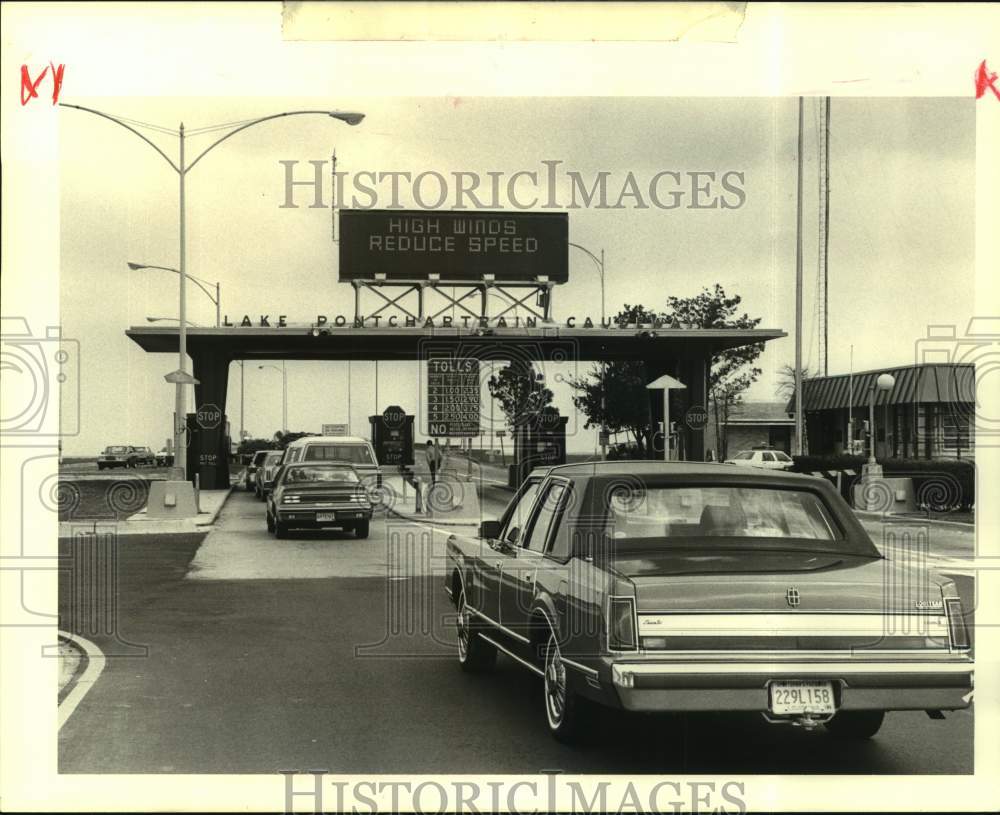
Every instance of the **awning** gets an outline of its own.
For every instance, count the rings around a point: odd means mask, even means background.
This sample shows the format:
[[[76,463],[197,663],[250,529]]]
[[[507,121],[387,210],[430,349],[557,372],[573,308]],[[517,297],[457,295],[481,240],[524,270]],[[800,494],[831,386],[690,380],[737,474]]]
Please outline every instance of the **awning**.
[[[875,405],[892,405],[925,403],[970,404],[975,403],[975,373],[973,364],[924,364],[861,372],[853,374],[810,378],[802,382],[805,412],[869,406],[870,393],[878,376],[886,372],[895,378],[895,386],[889,392],[877,391]],[[785,409],[792,414],[795,410],[794,394]],[[850,395],[853,388],[853,401]]]

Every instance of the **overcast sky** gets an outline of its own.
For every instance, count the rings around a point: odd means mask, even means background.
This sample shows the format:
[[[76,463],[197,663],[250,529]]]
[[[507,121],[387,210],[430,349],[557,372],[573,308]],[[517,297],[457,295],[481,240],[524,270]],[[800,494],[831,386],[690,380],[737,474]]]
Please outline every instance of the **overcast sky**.
[[[425,172],[545,172],[543,161],[561,161],[559,172],[576,171],[589,183],[605,170],[612,204],[631,171],[642,189],[660,171],[741,173],[745,203],[734,209],[691,209],[688,197],[678,209],[637,208],[630,198],[622,209],[580,208],[569,211],[570,240],[607,255],[607,313],[627,302],[662,308],[668,295],[687,296],[720,282],[763,327],[787,330],[789,338],[771,343],[761,361],[764,373],[747,398],[774,400],[777,370],[793,361],[797,100],[652,98],[406,98],[322,99],[245,97],[220,99],[64,99],[136,120],[189,129],[295,109],[360,110],[368,117],[355,128],[322,117],[299,117],[252,127],[213,151],[188,176],[188,272],[221,283],[224,314],[287,314],[290,321],[309,322],[319,313],[352,315],[352,288],[338,282],[330,209],[310,209],[311,192],[297,190],[298,209],[284,209],[284,160],[299,160],[298,178],[310,177],[309,161],[328,159],[334,147],[343,172]],[[829,317],[831,373],[847,372],[853,342],[855,370],[914,362],[914,344],[931,324],[965,324],[973,312],[974,102],[970,99],[834,99],[832,107]],[[154,151],[124,129],[90,114],[67,110],[61,114],[61,303],[64,334],[81,342],[81,433],[64,444],[67,455],[93,454],[108,443],[132,443],[161,448],[169,432],[174,390],[161,377],[177,367],[175,355],[148,355],[123,335],[129,325],[146,325],[146,316],[177,316],[177,277],[163,272],[129,272],[127,260],[175,267],[178,261],[177,176]],[[346,364],[293,362],[288,364],[290,429],[318,431],[321,423],[347,421]],[[819,351],[815,328],[818,217],[817,100],[805,101],[805,356],[815,370]],[[373,364],[353,364],[350,413],[353,432],[367,435],[367,416],[391,403],[419,411],[415,365],[381,363],[376,406]],[[247,365],[245,427],[256,435],[271,435],[281,424],[280,374]],[[554,292],[554,317],[599,315],[600,289],[593,263],[581,252],[570,250],[570,282]],[[215,308],[196,288],[189,287],[189,320],[213,325]],[[235,438],[240,417],[239,366],[232,366],[228,410]],[[558,406],[569,412],[570,393],[557,379],[577,370],[550,371]],[[595,436],[579,429],[570,449],[592,449]],[[176,139],[142,129],[174,158]],[[189,159],[217,134],[191,137]],[[409,185],[403,184],[399,202],[412,207]],[[558,194],[569,200],[565,181]]]

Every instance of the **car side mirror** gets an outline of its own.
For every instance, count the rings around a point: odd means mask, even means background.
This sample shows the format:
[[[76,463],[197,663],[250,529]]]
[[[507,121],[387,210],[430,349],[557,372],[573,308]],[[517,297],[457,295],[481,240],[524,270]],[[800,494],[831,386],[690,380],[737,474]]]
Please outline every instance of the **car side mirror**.
[[[501,525],[499,520],[483,520],[479,526],[479,537],[485,539],[494,539],[498,537],[500,533]]]

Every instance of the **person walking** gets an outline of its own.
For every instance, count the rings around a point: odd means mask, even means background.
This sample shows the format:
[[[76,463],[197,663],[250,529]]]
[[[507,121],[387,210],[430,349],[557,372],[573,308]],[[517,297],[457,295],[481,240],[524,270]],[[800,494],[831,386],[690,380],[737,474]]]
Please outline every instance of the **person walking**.
[[[440,467],[442,459],[442,454],[434,439],[432,439],[427,442],[425,454],[431,478],[431,485],[436,484],[438,471]]]

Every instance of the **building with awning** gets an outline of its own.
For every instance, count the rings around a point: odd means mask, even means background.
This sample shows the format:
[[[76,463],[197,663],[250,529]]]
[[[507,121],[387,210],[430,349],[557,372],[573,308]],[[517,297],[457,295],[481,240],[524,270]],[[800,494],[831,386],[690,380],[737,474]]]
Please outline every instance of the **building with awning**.
[[[875,419],[876,455],[881,458],[970,458],[974,456],[975,396],[975,370],[972,364],[930,363],[885,368],[854,373],[805,379],[802,384],[805,426],[805,446],[811,455],[849,453],[849,439],[863,439],[868,421],[870,400],[878,375],[889,374],[896,380],[893,388],[886,392],[875,390]],[[795,409],[794,395],[785,409],[794,416]]]

